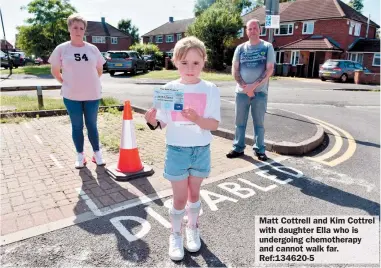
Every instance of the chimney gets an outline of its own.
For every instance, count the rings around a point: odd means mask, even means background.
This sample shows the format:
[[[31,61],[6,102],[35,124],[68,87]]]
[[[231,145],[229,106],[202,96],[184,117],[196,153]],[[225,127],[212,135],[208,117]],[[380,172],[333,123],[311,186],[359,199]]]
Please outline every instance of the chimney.
[[[173,23],[174,22],[174,18],[173,17],[169,17],[169,22]]]
[[[102,24],[105,24],[105,17],[101,17],[101,20]]]
[[[366,34],[366,38],[368,38],[369,27],[370,21],[370,14],[369,14],[367,23]]]

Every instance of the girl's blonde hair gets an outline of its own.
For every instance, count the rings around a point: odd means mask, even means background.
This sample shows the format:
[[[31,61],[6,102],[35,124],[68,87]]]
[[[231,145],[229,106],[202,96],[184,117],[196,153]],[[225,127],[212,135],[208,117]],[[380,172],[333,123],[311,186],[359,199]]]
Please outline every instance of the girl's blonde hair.
[[[189,36],[184,38],[177,42],[174,48],[174,51],[172,60],[173,62],[181,60],[186,56],[187,52],[191,49],[196,49],[200,54],[204,60],[206,62],[207,58],[206,48],[203,42],[197,38],[193,36]]]
[[[70,15],[67,20],[67,24],[69,28],[74,22],[82,22],[84,25],[85,30],[87,27],[87,22],[80,14],[76,13],[71,15]]]

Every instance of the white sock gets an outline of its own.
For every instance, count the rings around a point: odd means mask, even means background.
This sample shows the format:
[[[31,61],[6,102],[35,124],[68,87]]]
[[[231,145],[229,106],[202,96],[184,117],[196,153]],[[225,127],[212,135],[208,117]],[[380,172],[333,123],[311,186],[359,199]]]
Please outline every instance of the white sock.
[[[201,204],[200,200],[196,201],[198,202],[192,203],[188,201],[187,204],[186,211],[187,209],[188,223],[188,227],[193,228],[193,229],[198,228],[198,219],[201,208]]]
[[[169,209],[169,216],[171,221],[172,227],[172,232],[175,233],[181,233],[182,221],[185,214],[185,209],[180,210],[176,210],[173,206]]]

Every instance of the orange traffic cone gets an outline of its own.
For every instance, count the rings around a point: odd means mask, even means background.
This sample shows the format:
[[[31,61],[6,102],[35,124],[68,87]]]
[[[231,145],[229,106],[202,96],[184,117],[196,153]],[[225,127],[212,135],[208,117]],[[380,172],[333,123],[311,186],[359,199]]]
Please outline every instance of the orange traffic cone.
[[[139,154],[136,141],[135,129],[132,115],[132,111],[130,101],[125,101],[123,113],[123,123],[121,141],[119,155],[119,159],[117,165],[112,165],[106,168],[106,172],[111,175],[114,179],[119,180],[124,180],[146,176],[150,176],[154,173],[152,168],[142,163]]]

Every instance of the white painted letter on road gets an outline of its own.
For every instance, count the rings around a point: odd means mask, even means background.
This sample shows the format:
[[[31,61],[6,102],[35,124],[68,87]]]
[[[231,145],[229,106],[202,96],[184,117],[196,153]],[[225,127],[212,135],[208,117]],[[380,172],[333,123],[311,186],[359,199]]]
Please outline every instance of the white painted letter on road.
[[[143,237],[150,231],[151,227],[150,223],[144,219],[134,216],[119,216],[121,217],[117,217],[110,219],[110,221],[119,232],[130,242],[132,242],[142,238]],[[136,221],[142,225],[142,229],[137,233],[133,234],[126,229],[123,225],[121,221],[127,221],[129,220]]]
[[[218,187],[219,187],[229,192],[242,198],[248,198],[254,195],[255,193],[255,191],[253,189],[249,188],[242,188],[239,184],[231,182],[226,182],[218,185]]]
[[[222,202],[226,200],[233,202],[238,202],[238,200],[222,195],[218,194],[206,190],[202,190],[201,189],[200,194],[208,205],[212,211],[217,211],[218,209],[216,205],[218,203]],[[210,196],[213,196],[218,198],[219,199],[212,200]]]

